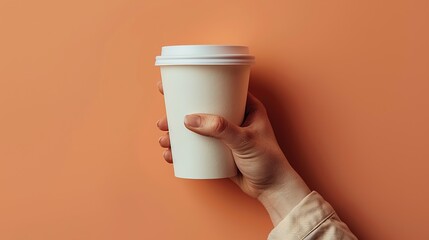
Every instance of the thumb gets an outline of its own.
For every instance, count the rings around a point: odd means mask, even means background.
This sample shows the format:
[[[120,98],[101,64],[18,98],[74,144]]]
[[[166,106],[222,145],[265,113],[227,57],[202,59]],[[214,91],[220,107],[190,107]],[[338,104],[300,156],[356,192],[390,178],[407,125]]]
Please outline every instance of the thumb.
[[[228,121],[224,118],[220,116],[207,114],[194,114],[190,115],[185,115],[185,126],[190,130],[194,132],[202,135],[216,138],[221,140],[228,146],[233,150],[237,151],[244,148],[249,144],[248,137],[249,135],[243,129],[236,125]]]

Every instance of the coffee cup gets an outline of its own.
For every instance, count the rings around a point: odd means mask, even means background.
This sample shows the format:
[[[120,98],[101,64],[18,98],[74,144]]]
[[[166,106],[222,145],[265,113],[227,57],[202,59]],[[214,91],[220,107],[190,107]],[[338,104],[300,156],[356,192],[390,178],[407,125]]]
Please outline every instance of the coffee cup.
[[[228,178],[237,175],[237,169],[231,151],[221,140],[197,134],[186,128],[184,124],[184,119],[186,115],[199,113],[219,115],[234,124],[240,125],[244,117],[249,82],[250,68],[255,58],[249,54],[249,47],[227,45],[178,45],[162,47],[161,55],[156,57],[155,65],[160,67],[169,132],[175,177],[181,178],[202,179]]]

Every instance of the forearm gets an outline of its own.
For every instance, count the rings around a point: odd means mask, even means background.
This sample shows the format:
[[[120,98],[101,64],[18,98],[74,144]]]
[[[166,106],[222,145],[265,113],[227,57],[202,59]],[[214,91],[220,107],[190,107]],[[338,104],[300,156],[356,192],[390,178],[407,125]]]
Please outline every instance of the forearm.
[[[288,172],[284,178],[283,183],[273,187],[263,192],[258,196],[258,200],[263,204],[269,214],[274,226],[277,226],[279,222],[283,220],[292,209],[303,199],[311,192],[310,190],[301,177],[291,168],[289,174]]]

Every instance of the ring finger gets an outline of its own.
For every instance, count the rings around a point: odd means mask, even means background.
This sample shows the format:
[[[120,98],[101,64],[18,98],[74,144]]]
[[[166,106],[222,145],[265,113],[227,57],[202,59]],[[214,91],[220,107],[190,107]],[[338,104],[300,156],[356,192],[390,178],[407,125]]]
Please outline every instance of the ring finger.
[[[159,138],[159,143],[161,147],[165,148],[169,148],[171,147],[169,133],[168,133],[164,135]]]

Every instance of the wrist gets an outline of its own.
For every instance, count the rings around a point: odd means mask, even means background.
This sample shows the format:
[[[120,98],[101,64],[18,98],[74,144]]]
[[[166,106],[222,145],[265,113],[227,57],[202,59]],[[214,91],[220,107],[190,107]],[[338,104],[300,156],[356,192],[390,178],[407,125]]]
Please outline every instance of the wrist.
[[[277,184],[265,190],[258,196],[258,200],[263,204],[269,214],[274,226],[278,225],[279,222],[284,219],[289,212],[304,198],[311,192],[310,190],[301,177],[292,169],[290,173],[283,177],[281,181]]]

